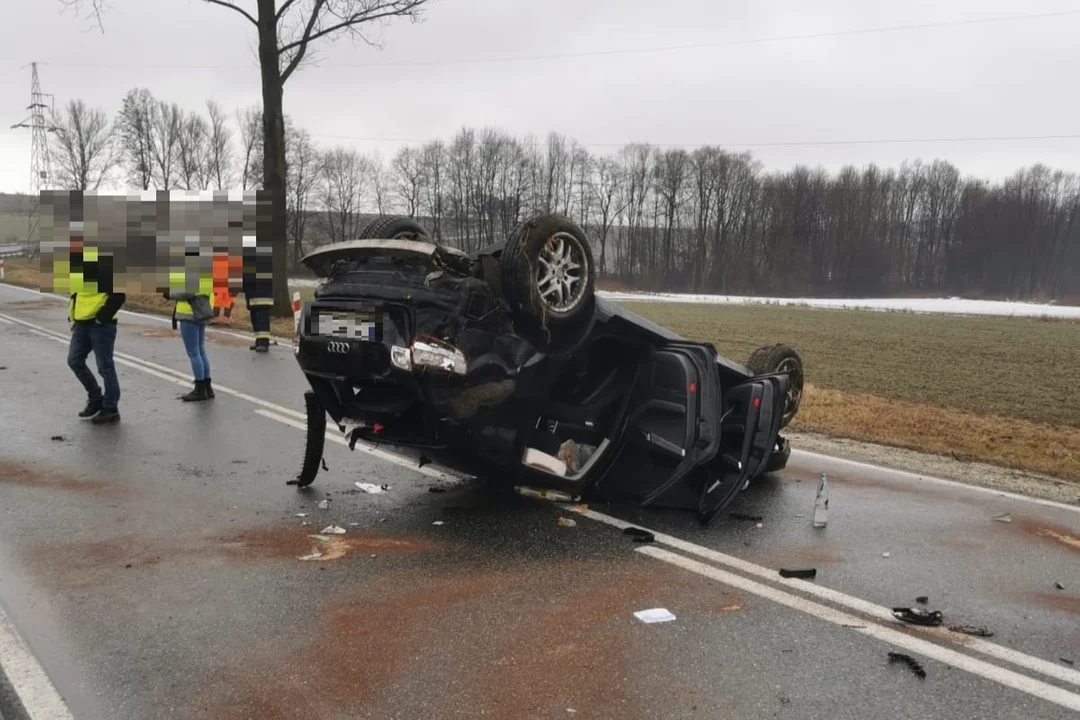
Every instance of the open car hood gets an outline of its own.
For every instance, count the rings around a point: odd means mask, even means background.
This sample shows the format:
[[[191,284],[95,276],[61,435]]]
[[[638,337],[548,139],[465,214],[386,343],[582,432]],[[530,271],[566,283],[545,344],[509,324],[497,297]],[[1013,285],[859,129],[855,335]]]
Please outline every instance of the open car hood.
[[[370,239],[342,241],[328,245],[311,252],[302,258],[302,264],[320,278],[330,278],[335,265],[341,261],[355,261],[377,256],[393,258],[412,259],[424,262],[430,270],[443,269],[465,271],[469,264],[468,256],[459,250],[428,242],[400,239]]]

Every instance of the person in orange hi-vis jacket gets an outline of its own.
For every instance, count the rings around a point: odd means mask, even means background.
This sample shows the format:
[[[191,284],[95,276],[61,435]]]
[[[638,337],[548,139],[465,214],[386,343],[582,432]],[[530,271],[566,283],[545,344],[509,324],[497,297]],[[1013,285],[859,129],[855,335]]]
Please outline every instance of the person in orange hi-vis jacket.
[[[214,303],[212,324],[218,324],[231,325],[231,314],[234,302],[234,298],[230,292],[229,281],[230,266],[234,264],[228,253],[224,252],[219,252],[214,255],[212,264]]]

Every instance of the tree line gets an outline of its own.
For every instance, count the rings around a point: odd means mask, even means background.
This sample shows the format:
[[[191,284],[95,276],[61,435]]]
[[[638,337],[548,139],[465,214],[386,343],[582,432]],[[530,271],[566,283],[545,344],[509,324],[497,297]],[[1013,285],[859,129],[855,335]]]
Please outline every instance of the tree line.
[[[518,138],[495,128],[463,128],[452,138],[403,147],[388,159],[341,146],[323,147],[285,115],[287,235],[293,263],[313,246],[355,237],[371,213],[403,213],[423,220],[437,240],[470,251],[505,238],[524,217],[537,212],[559,212],[584,225],[592,240],[601,278],[636,289],[792,296],[857,296],[946,293],[970,297],[1063,298],[1080,292],[1080,177],[1039,164],[1021,169],[1000,183],[967,177],[945,160],[906,162],[898,168],[846,167],[835,173],[803,166],[782,172],[765,170],[752,154],[712,146],[690,150],[633,143],[609,154],[597,154],[564,135]],[[76,99],[54,116],[51,143],[54,187],[90,190],[116,184],[142,189],[185,190],[262,187],[263,118],[258,106],[227,113],[213,100],[200,110],[184,109],[138,87],[128,92],[115,118]]]

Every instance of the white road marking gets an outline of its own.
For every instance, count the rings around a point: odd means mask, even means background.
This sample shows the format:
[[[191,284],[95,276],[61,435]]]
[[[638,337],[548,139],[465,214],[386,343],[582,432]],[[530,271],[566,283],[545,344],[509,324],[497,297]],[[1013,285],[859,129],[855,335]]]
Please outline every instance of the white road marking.
[[[804,593],[880,620],[895,622],[890,609],[805,580],[779,577],[777,571],[651,529],[639,524],[631,523],[589,509],[580,512],[584,516],[619,529],[630,527],[642,528],[653,534],[656,542],[734,569],[746,574]],[[1066,682],[1080,686],[1080,672],[982,639],[951,631],[946,628],[930,628],[909,626],[910,630],[921,633],[939,640],[950,642],[1032,671]]]
[[[0,666],[31,720],[74,720],[70,710],[42,667],[1,608],[0,609]]]
[[[395,464],[423,475],[449,482],[459,482],[460,478],[450,474],[442,472],[427,466],[419,467],[418,464],[398,455],[365,445],[362,441],[358,441],[355,446],[356,449],[378,458]],[[256,409],[254,413],[265,418],[270,419],[300,430],[307,430],[306,419],[302,422],[294,419],[285,417],[262,409]],[[326,439],[337,444],[347,447],[348,444],[344,438],[327,430]]]
[[[792,448],[792,459],[803,457],[822,463],[844,466],[856,469],[880,472],[884,470],[895,477],[947,486],[956,489],[967,490],[1010,499],[1024,501],[1048,507],[1080,513],[1080,505],[1069,504],[1036,497],[1031,497],[992,488],[967,484],[955,481],[892,468],[884,468],[869,463]]]
[[[773,570],[655,531],[651,531],[657,541],[688,553],[714,561],[767,580],[806,593],[879,619],[888,620],[892,617],[889,609],[806,581],[779,578]],[[938,639],[950,641],[1029,670],[1080,686],[1080,672],[1061,667],[1050,662],[979,639],[937,628],[916,628]],[[215,388],[278,413],[255,410],[259,415],[297,429],[306,430],[303,414],[228,388]],[[191,381],[191,377],[167,367],[133,356],[117,353],[117,362],[170,382],[185,384]],[[357,443],[360,450],[420,473],[441,479],[460,479],[428,467],[420,468],[402,457]],[[66,344],[68,339],[55,332],[13,317],[0,314],[0,318],[5,318],[41,336]],[[581,515],[621,529],[629,526],[642,527],[592,510],[584,510]],[[346,445],[344,439],[328,433],[327,437],[333,442]],[[960,489],[973,489],[967,485],[957,484]],[[1018,499],[1033,500],[1019,495]],[[883,469],[868,465],[878,471]]]
[[[637,552],[733,587],[840,626],[850,626],[853,631],[943,663],[983,678],[1072,710],[1080,711],[1080,695],[927,641],[814,602],[666,550],[654,547],[640,547]]]

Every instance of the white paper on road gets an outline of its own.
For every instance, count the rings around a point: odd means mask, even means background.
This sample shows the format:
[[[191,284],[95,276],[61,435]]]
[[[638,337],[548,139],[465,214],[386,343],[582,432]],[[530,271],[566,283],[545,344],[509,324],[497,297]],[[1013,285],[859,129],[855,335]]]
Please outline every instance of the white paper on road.
[[[644,623],[648,624],[672,621],[677,618],[665,608],[655,608],[652,609],[634,612],[634,616]]]
[[[323,529],[320,533],[327,534],[331,534],[338,535],[346,533],[346,529],[335,525],[331,525]]]

